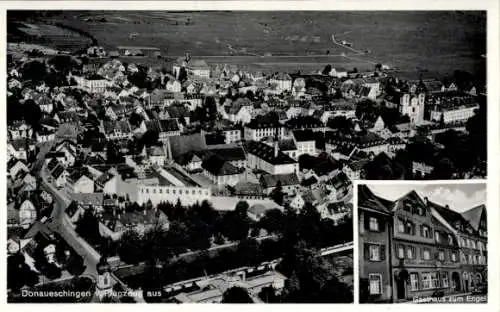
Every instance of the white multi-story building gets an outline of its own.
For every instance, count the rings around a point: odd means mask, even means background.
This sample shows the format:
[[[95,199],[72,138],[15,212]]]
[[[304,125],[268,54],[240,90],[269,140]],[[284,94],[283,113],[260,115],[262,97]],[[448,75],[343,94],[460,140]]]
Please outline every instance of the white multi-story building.
[[[91,93],[104,93],[107,87],[110,86],[110,82],[106,79],[103,77],[99,75],[91,75],[87,77],[81,77],[73,76],[79,87]]]
[[[233,129],[227,129],[223,130],[226,144],[230,144],[236,142],[240,142],[241,140],[241,130],[232,128]]]
[[[314,133],[312,130],[294,130],[293,135],[294,141],[297,148],[296,158],[298,159],[302,154],[316,155],[316,148],[315,143],[316,145]]]
[[[211,193],[209,188],[186,186],[175,186],[143,185],[139,185],[137,191],[137,200],[138,204],[146,203],[149,199],[155,205],[162,202],[170,202],[175,204],[179,199],[182,205],[191,205],[197,202],[201,203],[204,199],[210,201],[211,197]]]
[[[247,159],[247,165],[249,168],[261,170],[275,175],[280,174],[296,173],[299,172],[299,166],[297,162],[280,151],[276,142],[274,147],[268,145],[260,142],[251,141],[246,145]]]
[[[264,138],[269,137],[274,137],[278,139],[282,139],[285,134],[285,128],[277,120],[269,121],[264,117],[252,119],[249,123],[245,125],[244,130],[244,136],[246,140],[258,141]]]
[[[431,120],[438,122],[442,120],[446,123],[451,123],[463,121],[467,120],[475,114],[474,111],[479,108],[479,104],[474,105],[446,108],[433,110],[430,112],[430,116]]]

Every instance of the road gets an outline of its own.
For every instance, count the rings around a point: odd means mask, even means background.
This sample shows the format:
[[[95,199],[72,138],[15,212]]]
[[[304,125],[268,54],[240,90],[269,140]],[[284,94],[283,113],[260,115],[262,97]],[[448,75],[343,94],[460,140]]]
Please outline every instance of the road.
[[[40,171],[41,183],[41,188],[53,195],[54,209],[48,222],[46,223],[49,228],[61,236],[79,255],[83,257],[86,268],[84,274],[92,276],[97,280],[96,266],[100,259],[100,255],[82,238],[77,234],[73,227],[73,225],[66,214],[65,211],[71,201],[57,190],[53,185],[48,182],[48,175],[45,165],[43,165]]]

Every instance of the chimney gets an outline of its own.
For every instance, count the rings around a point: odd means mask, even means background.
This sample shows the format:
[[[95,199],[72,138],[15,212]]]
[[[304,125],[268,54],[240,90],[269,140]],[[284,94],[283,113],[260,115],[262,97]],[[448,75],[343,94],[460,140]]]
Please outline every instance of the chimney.
[[[447,205],[446,203],[445,208],[449,210],[450,208],[448,204]]]
[[[274,144],[274,157],[277,158],[278,156],[278,150],[279,152],[278,147],[278,143],[277,140]]]
[[[427,207],[429,204],[428,197],[424,197],[424,202]]]

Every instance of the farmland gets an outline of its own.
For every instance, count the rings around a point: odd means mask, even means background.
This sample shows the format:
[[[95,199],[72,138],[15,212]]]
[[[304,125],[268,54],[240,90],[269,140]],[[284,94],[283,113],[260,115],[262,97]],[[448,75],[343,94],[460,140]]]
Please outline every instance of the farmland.
[[[276,12],[176,12],[154,11],[67,11],[45,18],[52,23],[61,23],[84,31],[96,38],[99,44],[112,51],[119,45],[160,47],[164,55],[179,56],[188,51],[194,56],[205,57],[208,62],[245,63],[255,68],[283,70],[290,68],[303,70],[316,69],[328,64],[348,68],[372,68],[375,62],[383,62],[407,71],[428,70],[448,74],[459,68],[477,74],[484,74],[485,61],[481,56],[486,51],[486,17],[480,12],[467,13],[461,12],[365,12],[316,12],[312,11]],[[356,55],[350,50],[332,42],[332,33],[336,39],[349,41],[358,50],[371,52],[367,55]],[[311,55],[316,54],[317,58],[303,57]],[[296,56],[290,58],[274,56]]]

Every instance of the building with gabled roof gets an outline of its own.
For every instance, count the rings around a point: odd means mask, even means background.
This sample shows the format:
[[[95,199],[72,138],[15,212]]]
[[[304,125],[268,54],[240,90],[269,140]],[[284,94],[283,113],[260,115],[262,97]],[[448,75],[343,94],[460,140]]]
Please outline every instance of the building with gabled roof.
[[[219,186],[226,185],[234,186],[241,180],[244,178],[245,169],[241,167],[237,167],[233,166],[230,162],[223,159],[217,155],[209,155],[203,162],[201,166],[203,170],[204,175],[208,177],[213,183]]]
[[[279,150],[277,142],[273,147],[263,143],[254,141],[249,141],[244,145],[245,151],[247,154],[247,165],[251,168],[264,171],[273,174],[280,174],[295,173],[299,171],[299,167],[297,162]]]

